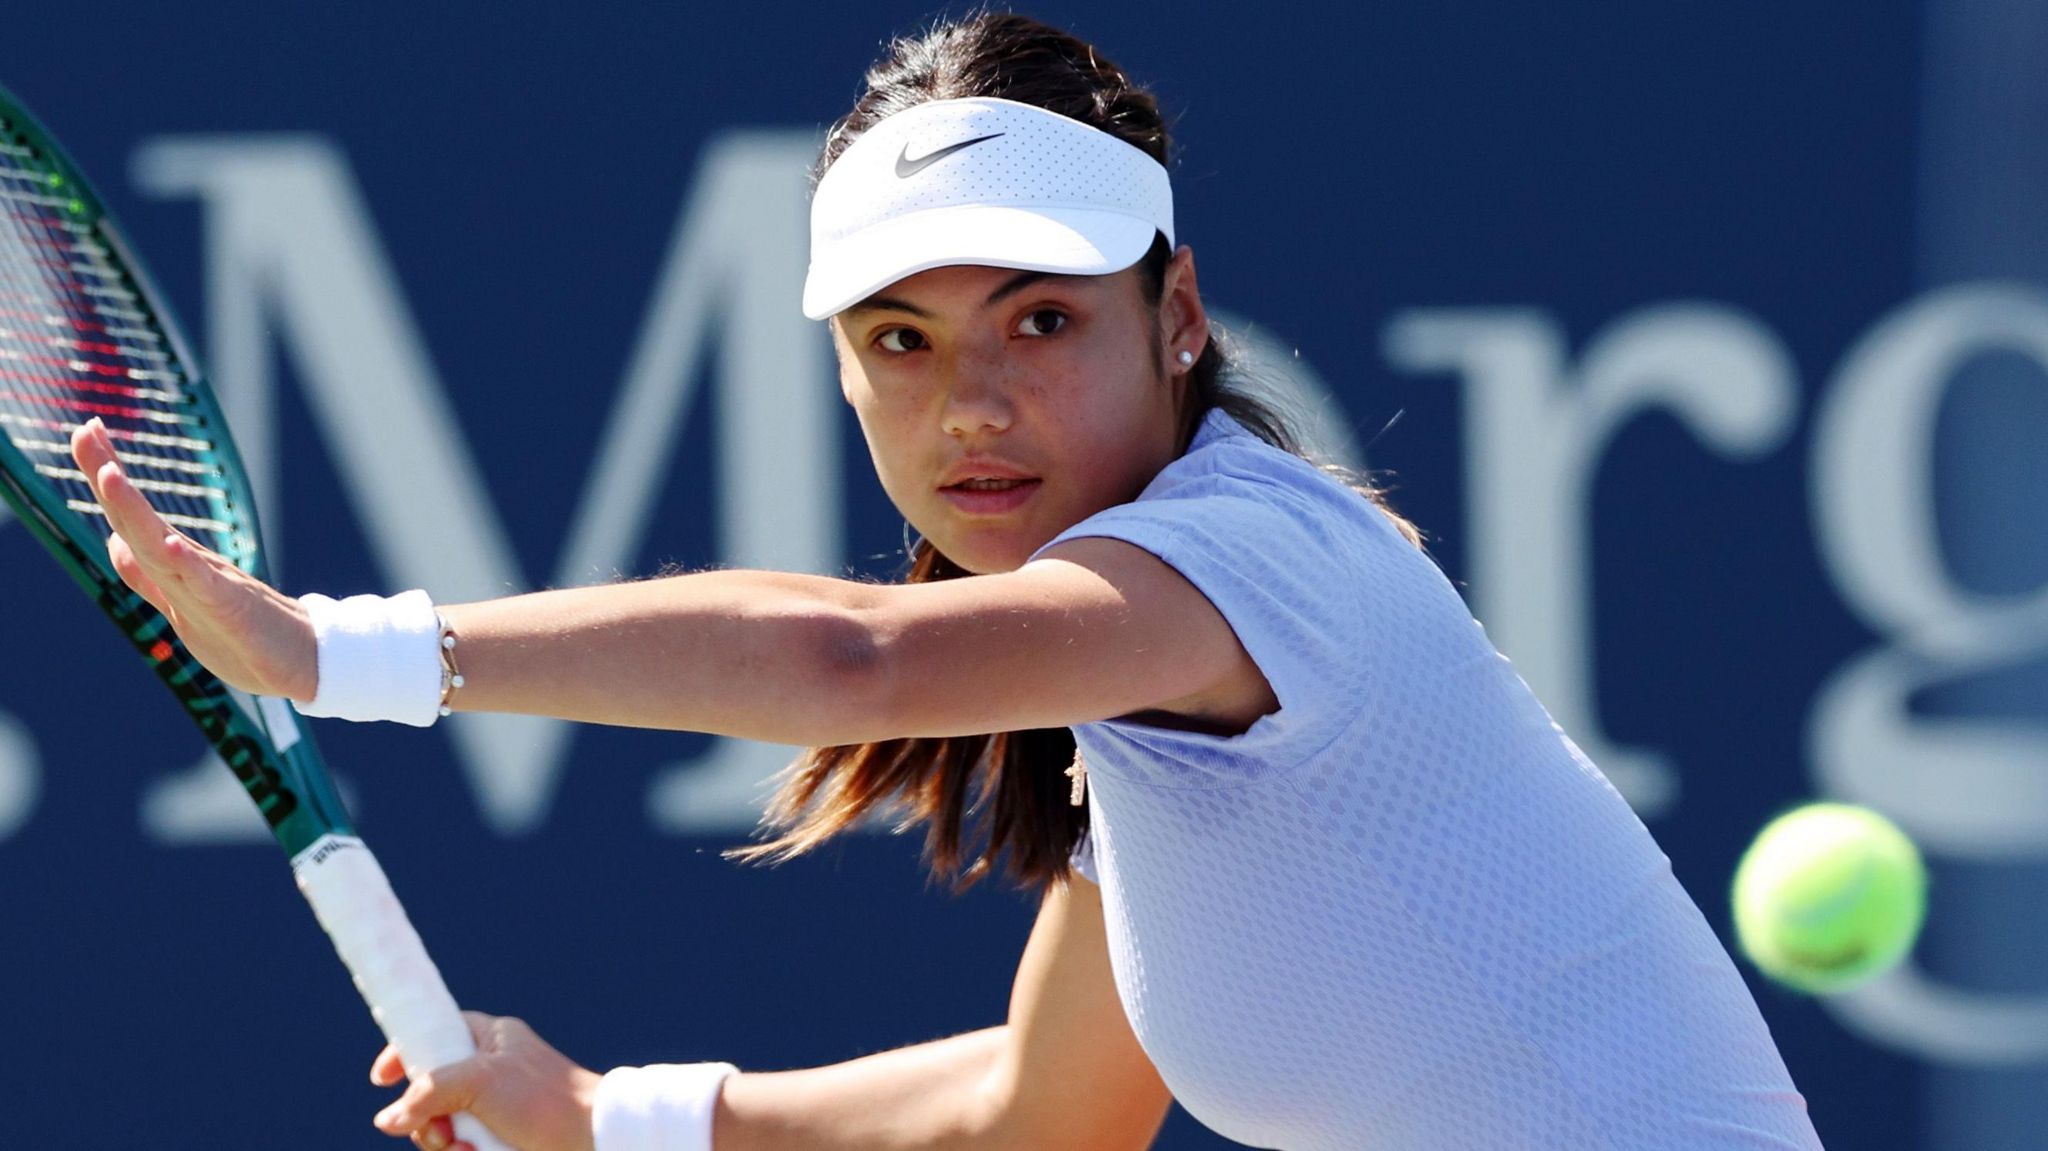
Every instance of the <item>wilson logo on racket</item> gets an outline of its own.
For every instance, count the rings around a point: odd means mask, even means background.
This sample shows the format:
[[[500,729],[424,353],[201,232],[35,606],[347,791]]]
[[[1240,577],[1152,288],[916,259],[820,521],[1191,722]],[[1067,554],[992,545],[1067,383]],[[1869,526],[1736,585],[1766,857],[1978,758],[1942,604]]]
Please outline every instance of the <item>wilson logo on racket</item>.
[[[233,732],[230,715],[235,703],[184,649],[163,636],[168,626],[161,615],[138,597],[101,596],[101,606],[146,658],[159,678],[185,706],[219,756],[258,807],[268,825],[275,828],[297,811],[299,802],[259,742]]]

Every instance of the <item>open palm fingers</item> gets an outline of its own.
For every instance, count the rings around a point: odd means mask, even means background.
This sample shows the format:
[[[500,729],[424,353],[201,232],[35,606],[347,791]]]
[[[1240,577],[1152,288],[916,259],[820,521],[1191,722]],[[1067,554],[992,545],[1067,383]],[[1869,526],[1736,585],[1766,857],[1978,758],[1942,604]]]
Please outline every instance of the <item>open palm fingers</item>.
[[[317,641],[304,609],[214,551],[173,528],[126,475],[106,428],[96,418],[73,433],[72,453],[114,532],[107,545],[109,557],[121,579],[167,618],[192,655],[223,681],[251,693],[313,699],[317,677]]]
[[[74,433],[72,445],[75,458],[116,536],[109,543],[110,556],[123,580],[169,616],[189,592],[188,584],[211,575],[206,550],[172,528],[126,475],[104,426],[95,418]]]
[[[109,556],[117,572],[124,582],[160,613],[171,619],[176,624],[175,613],[162,590],[143,568],[124,538],[117,534],[108,539]]]

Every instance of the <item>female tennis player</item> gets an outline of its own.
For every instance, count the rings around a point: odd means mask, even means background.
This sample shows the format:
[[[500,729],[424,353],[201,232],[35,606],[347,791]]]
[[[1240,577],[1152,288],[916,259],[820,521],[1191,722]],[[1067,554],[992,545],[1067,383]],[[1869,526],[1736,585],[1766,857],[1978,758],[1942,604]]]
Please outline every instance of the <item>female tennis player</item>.
[[[156,519],[93,427],[74,446],[115,526],[119,569],[223,680],[317,714],[426,724],[457,707],[815,744],[790,773],[753,855],[789,856],[882,808],[924,821],[934,868],[958,879],[1003,871],[1044,893],[1004,1025],[831,1067],[764,1075],[709,1062],[587,1072],[513,1020],[472,1015],[479,1055],[420,1076],[375,1122],[433,1151],[452,1145],[446,1115],[466,1110],[527,1151],[748,1151],[755,1148],[1143,1148],[1173,1099],[1226,1137],[1266,1149],[1813,1149],[1820,1144],[1745,984],[1641,823],[1496,653],[1408,527],[1367,492],[1300,458],[1273,413],[1239,389],[1205,314],[1191,249],[1176,245],[1165,123],[1153,99],[1087,43],[1015,15],[982,14],[893,45],[825,146],[814,200],[805,314],[830,323],[842,380],[885,490],[920,537],[908,583],[885,587],[807,575],[726,570],[437,608],[419,591],[388,599],[290,599],[249,579]],[[372,1077],[395,1084],[405,1071],[387,1050]]]

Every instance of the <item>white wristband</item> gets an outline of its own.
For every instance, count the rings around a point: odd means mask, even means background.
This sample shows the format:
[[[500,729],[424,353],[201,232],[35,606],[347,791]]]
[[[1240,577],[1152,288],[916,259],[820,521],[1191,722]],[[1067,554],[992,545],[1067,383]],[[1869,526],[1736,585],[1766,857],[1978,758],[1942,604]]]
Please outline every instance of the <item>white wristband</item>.
[[[339,601],[315,593],[299,597],[313,624],[317,642],[317,682],[315,699],[293,705],[302,715],[359,721],[393,721],[422,728],[436,722],[442,690],[438,616],[426,591],[412,590],[390,598],[362,595]]]
[[[729,1062],[616,1067],[601,1079],[595,1098],[592,1127],[596,1151],[711,1151],[715,1109],[725,1080],[738,1072]]]

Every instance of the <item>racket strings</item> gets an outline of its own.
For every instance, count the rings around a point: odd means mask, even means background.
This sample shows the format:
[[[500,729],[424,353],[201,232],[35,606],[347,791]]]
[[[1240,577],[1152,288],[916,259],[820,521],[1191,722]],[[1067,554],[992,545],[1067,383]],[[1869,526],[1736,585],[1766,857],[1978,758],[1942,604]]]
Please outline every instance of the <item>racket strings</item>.
[[[250,546],[203,413],[185,390],[186,374],[138,286],[91,223],[84,202],[69,195],[66,176],[4,119],[0,117],[0,431],[40,477],[102,536],[107,532],[104,513],[70,456],[69,436],[85,419],[102,418],[132,482],[167,521],[230,555],[244,552]]]

